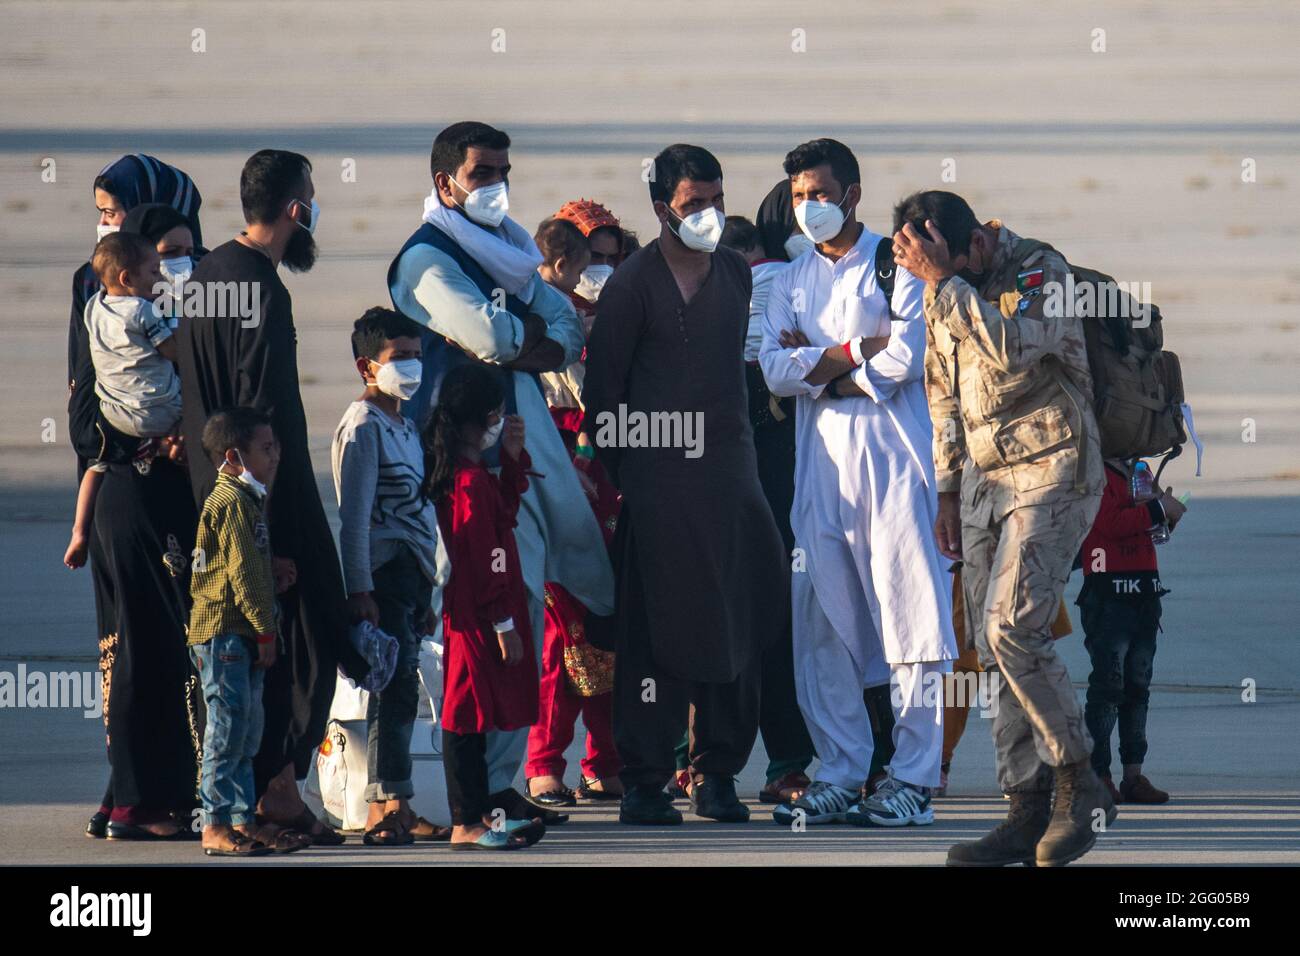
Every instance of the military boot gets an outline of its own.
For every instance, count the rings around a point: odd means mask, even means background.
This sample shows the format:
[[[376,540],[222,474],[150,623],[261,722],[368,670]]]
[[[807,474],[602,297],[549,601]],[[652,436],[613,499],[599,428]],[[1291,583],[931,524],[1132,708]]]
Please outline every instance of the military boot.
[[[947,860],[948,866],[988,867],[1005,866],[1017,864],[1034,865],[1037,844],[1047,828],[1051,817],[1051,795],[1049,791],[1025,791],[1010,793],[1010,807],[1007,818],[993,830],[978,841],[960,843],[950,848]]]
[[[1103,810],[1105,823],[1108,827],[1116,819],[1117,811],[1113,801],[1088,761],[1085,759],[1076,763],[1055,768],[1055,797],[1050,824],[1035,850],[1037,866],[1061,866],[1079,858],[1092,848],[1100,828],[1096,828],[1096,810]]]

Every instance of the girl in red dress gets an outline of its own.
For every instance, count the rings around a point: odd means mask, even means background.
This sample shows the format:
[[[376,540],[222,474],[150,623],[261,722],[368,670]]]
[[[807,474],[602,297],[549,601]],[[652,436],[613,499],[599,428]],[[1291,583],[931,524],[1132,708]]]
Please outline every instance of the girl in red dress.
[[[508,821],[490,806],[485,734],[491,730],[515,730],[537,721],[538,677],[521,568],[513,529],[530,462],[524,447],[524,423],[520,417],[504,414],[504,393],[499,378],[483,365],[458,366],[446,376],[424,437],[426,450],[426,495],[434,502],[451,563],[451,575],[443,594],[444,653],[443,756],[453,828],[452,849],[510,850],[534,844],[545,830],[537,821]],[[494,475],[483,460],[484,451],[496,444],[499,435],[500,475]]]

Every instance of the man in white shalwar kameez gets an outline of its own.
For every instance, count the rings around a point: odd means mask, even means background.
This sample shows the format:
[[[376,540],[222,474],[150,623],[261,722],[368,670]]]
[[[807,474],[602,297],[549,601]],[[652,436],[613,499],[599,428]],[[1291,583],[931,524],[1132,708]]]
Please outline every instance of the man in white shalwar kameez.
[[[901,269],[894,275],[892,302],[881,291],[881,274],[892,275],[892,264],[876,263],[878,237],[856,221],[855,208],[861,196],[858,165],[848,148],[832,140],[815,140],[792,151],[785,161],[798,223],[817,248],[795,260],[773,283],[765,313],[760,365],[773,394],[797,397],[796,478],[791,520],[796,542],[792,579],[793,637],[798,700],[821,762],[814,783],[801,798],[776,810],[777,822],[849,822],[865,825],[896,826],[931,823],[930,790],[939,785],[942,748],[942,681],[957,654],[952,626],[948,561],[940,556],[932,530],[937,513],[929,415],[923,381],[925,334],[922,299],[925,285]],[[860,799],[873,755],[872,729],[862,690],[892,681],[896,720],[889,776],[873,795]]]

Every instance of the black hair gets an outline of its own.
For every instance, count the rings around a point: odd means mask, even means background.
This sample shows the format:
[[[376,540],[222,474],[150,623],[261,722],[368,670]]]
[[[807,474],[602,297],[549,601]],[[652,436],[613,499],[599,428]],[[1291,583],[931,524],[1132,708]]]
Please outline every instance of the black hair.
[[[118,231],[107,235],[97,243],[91,259],[92,268],[102,284],[108,285],[111,278],[115,283],[122,270],[133,274],[143,265],[151,253],[156,254],[154,244],[139,234]]]
[[[845,192],[850,185],[862,183],[859,164],[852,151],[841,142],[828,138],[820,138],[801,144],[789,152],[784,159],[783,168],[786,174],[791,177],[824,164],[828,164],[834,177]]]
[[[270,416],[251,407],[239,406],[219,410],[209,417],[203,429],[201,441],[202,448],[214,465],[219,467],[224,460],[226,451],[233,448],[245,451],[249,449],[258,428],[263,425],[271,426]]]
[[[101,190],[109,194],[120,203],[123,202],[122,197],[117,194],[117,186],[112,179],[105,175],[97,175],[93,183],[93,189],[97,190]]]
[[[383,349],[386,342],[401,337],[421,338],[423,330],[419,324],[392,309],[381,307],[371,307],[354,323],[351,339],[353,359],[361,357],[375,359]]]
[[[620,226],[610,225],[601,225],[591,230],[586,236],[589,243],[591,238],[599,234],[608,234],[617,242],[621,252],[625,231]]]
[[[191,232],[191,238],[193,232],[190,220],[171,206],[163,203],[147,203],[133,207],[126,215],[121,225],[120,232],[139,235],[156,245],[168,232],[179,226],[183,226]]]
[[[584,252],[590,252],[590,245],[588,239],[577,225],[568,220],[550,216],[540,224],[534,238],[546,264],[553,267],[560,258],[574,259]]]
[[[931,220],[936,224],[953,257],[969,254],[970,239],[973,232],[981,227],[981,223],[965,200],[957,194],[936,190],[914,192],[898,203],[894,210],[893,232],[899,232],[905,223],[910,223],[923,236],[929,236],[924,222]]]
[[[441,172],[453,175],[464,162],[469,149],[473,147],[498,150],[508,150],[512,142],[505,132],[484,123],[472,121],[463,121],[451,125],[439,132],[432,145],[430,159],[431,176]]]
[[[679,183],[683,180],[702,182],[711,182],[722,179],[722,170],[718,161],[707,149],[687,144],[675,144],[666,148],[655,157],[652,177],[648,185],[651,200],[669,203]]]
[[[758,230],[745,216],[731,215],[726,217],[723,231],[720,240],[720,244],[736,250],[742,253],[754,248],[763,248]]]
[[[295,152],[273,149],[263,149],[253,154],[245,163],[240,177],[240,197],[245,221],[250,224],[276,222],[291,200],[302,198],[301,193],[312,167],[307,158]]]
[[[504,403],[505,395],[499,376],[480,364],[462,364],[448,372],[441,384],[432,414],[422,436],[425,458],[425,483],[422,491],[427,499],[436,503],[452,491],[454,480],[454,467],[461,445],[460,428],[466,424],[486,428],[488,416]]]

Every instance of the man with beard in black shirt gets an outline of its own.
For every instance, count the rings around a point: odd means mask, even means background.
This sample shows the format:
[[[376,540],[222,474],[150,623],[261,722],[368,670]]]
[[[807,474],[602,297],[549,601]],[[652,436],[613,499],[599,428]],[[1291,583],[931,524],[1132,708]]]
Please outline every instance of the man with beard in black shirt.
[[[336,664],[356,679],[366,674],[367,664],[349,643],[344,589],[333,539],[321,502],[309,453],[306,421],[300,395],[291,296],[276,272],[281,263],[293,272],[308,272],[317,257],[313,233],[319,214],[308,159],[294,152],[259,150],[245,163],[239,183],[246,230],[209,253],[196,268],[186,292],[185,313],[176,335],[183,401],[182,429],[188,448],[200,448],[203,425],[218,409],[248,406],[269,415],[282,452],[268,518],[279,600],[281,653],[264,680],[265,727],[254,765],[259,814],[310,836],[317,846],[342,842],[342,837],[319,822],[300,800],[295,780],[305,779],[313,752],[323,736],[334,688]],[[213,466],[204,454],[190,454],[189,466],[196,502],[202,503],[216,480]],[[282,843],[290,837],[272,831],[264,836]]]

